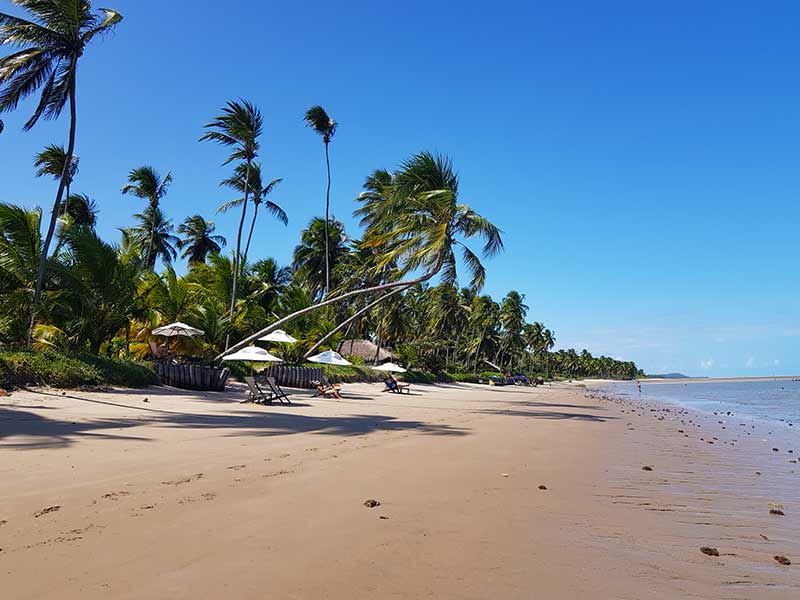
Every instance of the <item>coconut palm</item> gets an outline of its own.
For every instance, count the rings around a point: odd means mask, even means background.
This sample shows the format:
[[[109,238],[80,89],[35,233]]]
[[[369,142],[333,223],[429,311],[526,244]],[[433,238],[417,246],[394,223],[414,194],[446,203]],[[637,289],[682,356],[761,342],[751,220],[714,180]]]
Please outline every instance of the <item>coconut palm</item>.
[[[177,245],[179,249],[185,249],[181,258],[188,258],[189,265],[204,264],[209,253],[219,253],[226,244],[226,239],[219,235],[214,235],[215,227],[214,223],[206,221],[201,215],[197,214],[186,219],[177,229],[177,233],[181,234],[185,237],[178,241]]]
[[[341,222],[329,220],[327,228],[323,219],[316,217],[310,221],[308,227],[301,232],[300,242],[294,249],[293,267],[296,279],[305,286],[314,298],[324,298],[326,287],[329,282],[326,278],[326,266],[331,265],[336,266],[344,257],[348,251],[344,226]]]
[[[164,263],[169,264],[176,258],[177,254],[175,247],[180,240],[172,234],[173,228],[172,221],[166,218],[160,208],[149,206],[141,213],[135,214],[134,217],[139,220],[139,225],[123,230],[123,246],[131,245],[137,248],[144,261],[145,266],[152,270],[157,259],[161,258]]]
[[[78,227],[83,227],[94,230],[97,222],[98,209],[95,201],[85,194],[71,194],[65,203],[65,213],[64,217],[67,229]]]
[[[516,291],[512,290],[505,297],[501,303],[500,319],[503,327],[502,350],[502,355],[505,354],[512,363],[524,349],[525,345],[525,341],[523,337],[523,329],[525,322],[525,316],[528,310],[528,306],[524,304],[524,296]]]
[[[51,144],[37,154],[34,161],[34,165],[37,169],[35,175],[39,177],[46,175],[52,176],[55,180],[59,180],[66,171],[65,194],[66,198],[64,204],[63,214],[68,213],[70,198],[70,187],[78,171],[79,161],[78,157],[74,154],[69,161],[68,156],[66,151],[62,145]]]
[[[254,159],[258,156],[259,140],[263,126],[263,118],[257,107],[247,101],[243,100],[239,102],[228,101],[221,114],[205,126],[208,131],[200,137],[200,141],[213,141],[225,146],[232,148],[232,152],[223,163],[224,165],[236,161],[244,162],[245,167],[242,211],[237,232],[230,310],[232,318],[236,302],[241,256],[241,240],[250,190],[250,173]]]
[[[30,306],[33,294],[33,287],[40,258],[41,246],[41,237],[40,230],[41,210],[27,210],[18,206],[7,204],[0,204],[0,294],[3,298],[0,308],[0,339],[7,343],[14,343],[25,338],[29,325],[26,311]]]
[[[276,203],[266,198],[282,180],[282,178],[273,179],[266,186],[262,186],[261,169],[260,163],[254,162],[250,168],[250,180],[248,188],[251,192],[254,206],[254,213],[252,218],[243,256],[246,262],[254,229],[258,214],[259,206],[263,203],[268,211],[277,219],[285,225],[288,225],[288,218],[285,211]],[[240,165],[236,167],[234,175],[221,183],[244,194],[245,188],[246,165]],[[232,208],[244,204],[244,197],[224,203],[218,207],[217,212],[222,213],[226,212]]]
[[[125,327],[136,303],[136,291],[142,272],[142,264],[136,261],[126,261],[119,253],[117,248],[99,239],[95,233],[87,228],[73,230],[69,235],[70,273],[68,291],[76,300],[81,309],[68,319],[69,332],[79,340],[84,340],[92,352],[97,353],[101,344]]]
[[[457,277],[455,251],[460,248],[464,262],[471,275],[472,286],[478,290],[485,280],[485,270],[478,256],[470,250],[465,241],[478,236],[484,240],[483,255],[489,258],[503,249],[503,244],[500,230],[487,219],[479,215],[468,206],[458,202],[458,178],[448,158],[423,152],[404,162],[382,200],[372,203],[360,214],[367,229],[363,242],[379,251],[373,271],[378,272],[390,265],[397,265],[399,276],[422,272],[417,277],[384,283],[343,293],[290,314],[232,346],[226,353],[233,352],[279,327],[284,323],[304,314],[360,294],[383,292],[398,287],[409,287],[429,280],[440,273],[444,283],[453,283]]]
[[[53,255],[57,255],[60,251],[69,233],[74,230],[81,228],[86,228],[94,232],[97,221],[98,208],[96,202],[84,194],[71,194],[66,197],[58,235],[58,240]]]
[[[90,0],[11,0],[28,13],[28,19],[0,12],[0,45],[14,45],[22,48],[0,59],[0,113],[15,109],[21,100],[41,90],[40,97],[33,114],[23,126],[26,131],[34,127],[40,118],[57,119],[68,102],[70,109],[70,127],[66,157],[74,156],[77,114],[76,99],[76,79],[78,62],[90,42],[99,34],[109,31],[123,19],[119,13],[110,9],[101,9],[101,14],[93,13]],[[45,271],[45,265],[68,178],[70,161],[65,161],[62,172],[41,254],[34,287],[29,334],[33,329]]]
[[[321,137],[324,144],[325,152],[327,179],[325,213],[325,221],[329,222],[329,213],[331,180],[329,154],[329,145],[336,131],[338,126],[337,122],[330,118],[326,111],[322,107],[317,105],[310,108],[306,113],[304,119],[308,127],[312,128]],[[326,247],[325,262],[325,280],[326,282],[324,296],[328,295],[330,288],[330,273],[331,267],[330,256],[330,252],[328,248],[328,232],[326,228],[325,249]]]
[[[144,166],[131,170],[128,175],[128,183],[122,186],[122,194],[132,194],[138,198],[145,199],[149,202],[149,208],[153,211],[158,210],[160,201],[164,198],[173,179],[170,171],[163,178],[152,166]],[[155,262],[154,258],[151,262],[151,255],[145,256],[145,264],[151,265]],[[156,233],[152,230],[150,242],[146,245],[148,249],[153,247],[154,243],[152,237]]]

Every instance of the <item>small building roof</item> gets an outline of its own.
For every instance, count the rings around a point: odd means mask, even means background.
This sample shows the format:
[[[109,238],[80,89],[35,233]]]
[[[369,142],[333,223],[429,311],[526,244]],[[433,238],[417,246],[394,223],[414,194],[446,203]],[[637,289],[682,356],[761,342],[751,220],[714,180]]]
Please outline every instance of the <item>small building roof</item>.
[[[369,340],[361,339],[343,341],[338,351],[343,355],[350,355],[360,357],[366,362],[375,362],[378,349],[377,345]],[[377,362],[381,362],[393,358],[393,354],[388,350],[381,348],[377,358]]]

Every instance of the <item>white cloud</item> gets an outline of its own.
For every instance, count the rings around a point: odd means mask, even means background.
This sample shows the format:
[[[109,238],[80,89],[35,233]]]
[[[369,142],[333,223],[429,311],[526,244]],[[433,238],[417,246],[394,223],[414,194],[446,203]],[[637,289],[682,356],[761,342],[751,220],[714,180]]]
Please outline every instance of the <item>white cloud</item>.
[[[749,356],[746,361],[745,366],[746,368],[750,368],[754,367],[755,363],[755,359],[753,356]]]
[[[705,370],[706,370],[713,368],[715,362],[713,358],[709,358],[708,360],[701,360],[700,363],[700,367]]]

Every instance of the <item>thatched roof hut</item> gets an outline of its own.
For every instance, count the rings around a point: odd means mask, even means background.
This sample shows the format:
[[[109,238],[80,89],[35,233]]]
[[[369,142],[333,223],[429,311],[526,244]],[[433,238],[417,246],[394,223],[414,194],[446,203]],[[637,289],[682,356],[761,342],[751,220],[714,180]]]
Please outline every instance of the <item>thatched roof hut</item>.
[[[377,345],[370,340],[362,339],[346,340],[340,346],[338,352],[343,355],[350,355],[362,358],[365,362],[370,363],[376,362],[376,353],[378,353],[377,362],[382,362],[393,358],[393,353],[381,347],[379,354]]]

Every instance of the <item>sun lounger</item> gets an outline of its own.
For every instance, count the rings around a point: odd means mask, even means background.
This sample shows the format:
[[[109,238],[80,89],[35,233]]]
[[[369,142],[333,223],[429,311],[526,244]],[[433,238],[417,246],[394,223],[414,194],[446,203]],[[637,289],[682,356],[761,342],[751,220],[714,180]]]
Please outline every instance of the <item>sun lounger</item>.
[[[260,388],[254,377],[245,377],[245,382],[247,383],[249,390],[249,401],[257,403],[261,403],[272,404],[273,394],[266,392]]]
[[[327,388],[331,388],[339,390],[342,387],[341,384],[335,383],[337,384],[331,384],[323,374],[321,381],[323,387]]]
[[[332,387],[328,388],[323,387],[321,383],[316,384],[317,394],[314,395],[320,395],[326,398],[330,398],[343,399],[338,389]]]
[[[285,393],[278,384],[274,377],[268,376],[264,379],[271,390],[274,399],[291,404],[288,394]]]
[[[163,345],[157,345],[154,341],[150,340],[148,343],[152,357],[156,360],[166,360],[172,358],[172,354],[168,348]]]
[[[326,379],[313,381],[311,383],[317,389],[313,397],[319,396],[334,397],[341,398],[341,384],[330,384]]]
[[[405,391],[405,392],[410,394],[410,384],[399,383],[393,379],[388,379],[384,381],[386,388],[380,391],[385,392],[389,392],[401,394]]]

